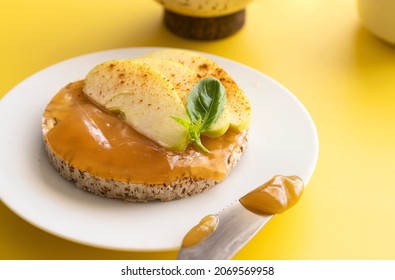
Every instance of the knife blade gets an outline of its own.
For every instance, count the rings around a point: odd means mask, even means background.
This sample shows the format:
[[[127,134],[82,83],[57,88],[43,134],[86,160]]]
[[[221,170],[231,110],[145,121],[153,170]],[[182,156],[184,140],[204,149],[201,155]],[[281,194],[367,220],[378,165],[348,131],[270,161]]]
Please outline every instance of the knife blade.
[[[178,260],[224,260],[232,258],[273,216],[274,215],[259,215],[247,210],[238,200],[226,208],[215,215],[218,217],[218,223],[216,228],[210,235],[194,246],[181,248],[177,257]]]

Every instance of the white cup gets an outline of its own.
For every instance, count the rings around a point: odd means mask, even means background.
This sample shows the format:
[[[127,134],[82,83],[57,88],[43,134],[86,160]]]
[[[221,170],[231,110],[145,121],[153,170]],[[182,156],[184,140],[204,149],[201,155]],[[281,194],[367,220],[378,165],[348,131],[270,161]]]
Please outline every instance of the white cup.
[[[361,20],[363,25],[374,34],[378,37],[390,43],[395,44],[395,0],[358,0],[358,7]]]

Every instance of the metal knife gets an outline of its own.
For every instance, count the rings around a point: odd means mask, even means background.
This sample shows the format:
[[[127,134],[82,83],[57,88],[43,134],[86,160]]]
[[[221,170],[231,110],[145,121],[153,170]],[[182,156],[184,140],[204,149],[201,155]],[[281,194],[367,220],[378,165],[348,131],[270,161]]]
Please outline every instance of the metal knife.
[[[181,247],[177,259],[182,260],[224,260],[232,258],[273,216],[274,215],[259,215],[247,210],[238,200],[226,208],[215,215],[218,217],[218,223],[216,229],[207,237],[196,245],[189,247]]]

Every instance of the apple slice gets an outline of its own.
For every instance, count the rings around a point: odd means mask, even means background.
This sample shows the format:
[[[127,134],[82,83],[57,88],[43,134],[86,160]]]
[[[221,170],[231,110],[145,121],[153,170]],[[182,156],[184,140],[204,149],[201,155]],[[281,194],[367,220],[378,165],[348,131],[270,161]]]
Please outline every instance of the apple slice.
[[[230,115],[230,126],[240,131],[248,128],[251,120],[251,110],[250,101],[233,79],[222,67],[212,60],[197,53],[190,51],[178,49],[164,49],[147,54],[145,57],[153,57],[172,60],[182,64],[196,71],[202,78],[209,77],[214,77],[221,81],[227,92],[227,105]]]
[[[166,59],[156,58],[142,57],[134,59],[137,63],[141,63],[146,64],[157,69],[161,73],[167,77],[174,86],[177,91],[180,98],[184,105],[186,104],[188,96],[194,85],[198,83],[201,78],[196,71],[186,66],[174,61]]]
[[[148,65],[129,60],[118,60],[105,62],[97,66],[88,73],[85,80],[84,93],[95,102],[111,111],[120,112],[126,122],[139,132],[167,149],[178,151],[184,150],[187,146],[189,142],[189,135],[185,128],[180,125],[171,117],[188,118],[185,108],[174,87],[167,77]]]
[[[230,114],[228,109],[224,107],[224,110],[220,116],[214,124],[209,127],[206,131],[202,132],[202,134],[208,136],[212,138],[219,137],[226,133],[230,125]]]
[[[172,60],[152,57],[143,57],[135,59],[136,62],[146,64],[155,68],[167,77],[173,84],[178,93],[179,96],[185,107],[187,103],[187,98],[192,89],[199,81],[201,77],[196,71],[182,64]],[[229,111],[227,107],[225,107],[224,111],[218,119],[209,129],[202,133],[203,134],[210,137],[218,137],[226,133],[229,127],[230,123],[230,115]]]

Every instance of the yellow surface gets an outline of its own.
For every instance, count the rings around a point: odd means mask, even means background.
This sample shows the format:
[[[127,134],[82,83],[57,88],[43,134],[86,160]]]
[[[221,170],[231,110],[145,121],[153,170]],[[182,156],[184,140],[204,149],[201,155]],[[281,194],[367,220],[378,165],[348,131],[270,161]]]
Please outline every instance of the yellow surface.
[[[27,77],[45,67],[68,58],[100,50],[124,47],[151,46],[162,46],[188,48],[224,56],[255,68],[274,78],[291,90],[304,104],[313,117],[319,134],[320,152],[317,168],[300,203],[287,212],[276,217],[236,255],[234,259],[395,259],[395,48],[376,39],[360,25],[354,0],[285,0],[256,0],[248,6],[246,24],[242,31],[227,39],[210,42],[197,42],[176,37],[162,25],[162,8],[154,1],[120,0],[116,1],[92,0],[47,1],[5,0],[0,9],[0,97]],[[175,259],[177,252],[119,252],[88,247],[61,239],[44,232],[25,222],[0,203],[0,259]]]

